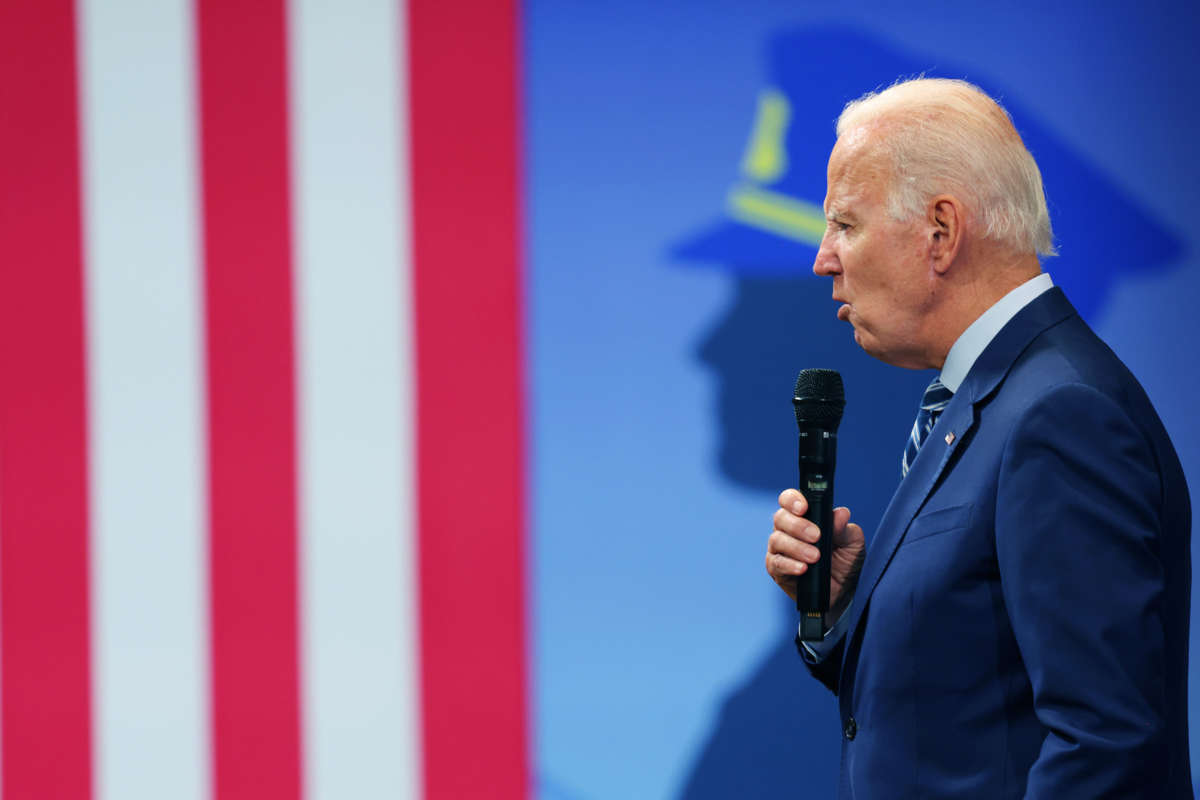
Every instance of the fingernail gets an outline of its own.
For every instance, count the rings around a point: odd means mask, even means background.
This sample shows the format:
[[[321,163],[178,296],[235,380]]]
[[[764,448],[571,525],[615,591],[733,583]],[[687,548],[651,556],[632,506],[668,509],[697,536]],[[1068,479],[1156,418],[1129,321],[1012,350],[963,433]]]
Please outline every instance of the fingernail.
[[[792,507],[793,512],[797,514],[802,514],[803,510],[803,506],[800,501],[796,501]]]
[[[819,529],[815,526],[809,526],[806,530],[806,535],[815,540],[819,535]]]

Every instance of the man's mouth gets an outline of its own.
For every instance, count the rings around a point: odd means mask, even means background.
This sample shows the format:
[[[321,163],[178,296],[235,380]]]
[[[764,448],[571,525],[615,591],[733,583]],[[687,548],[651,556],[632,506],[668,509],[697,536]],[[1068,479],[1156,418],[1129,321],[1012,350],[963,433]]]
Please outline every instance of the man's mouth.
[[[843,304],[838,309],[837,314],[837,318],[842,321],[848,321],[848,319],[851,308],[850,304],[846,302],[843,298],[839,297],[835,291],[832,296],[833,301]]]

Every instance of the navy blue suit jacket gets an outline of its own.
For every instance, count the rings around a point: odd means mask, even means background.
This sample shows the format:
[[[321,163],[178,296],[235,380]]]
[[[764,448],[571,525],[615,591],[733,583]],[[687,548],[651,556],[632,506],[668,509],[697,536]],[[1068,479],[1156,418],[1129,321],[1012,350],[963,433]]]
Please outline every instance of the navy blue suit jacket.
[[[1181,465],[1161,423],[1140,385],[1056,287],[1019,311],[983,352],[945,410],[884,514],[867,554],[844,636],[826,660],[809,668],[838,695],[843,731],[840,789],[841,798],[1192,798],[1187,729],[1187,661],[1190,591],[1190,503]]]

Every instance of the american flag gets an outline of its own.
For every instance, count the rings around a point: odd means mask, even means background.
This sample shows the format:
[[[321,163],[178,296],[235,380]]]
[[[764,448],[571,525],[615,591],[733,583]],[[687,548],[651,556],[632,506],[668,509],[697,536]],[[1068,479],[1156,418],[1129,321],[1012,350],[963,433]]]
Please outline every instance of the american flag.
[[[528,793],[523,547],[524,492],[518,26],[515,0],[0,0],[0,798],[507,798]]]

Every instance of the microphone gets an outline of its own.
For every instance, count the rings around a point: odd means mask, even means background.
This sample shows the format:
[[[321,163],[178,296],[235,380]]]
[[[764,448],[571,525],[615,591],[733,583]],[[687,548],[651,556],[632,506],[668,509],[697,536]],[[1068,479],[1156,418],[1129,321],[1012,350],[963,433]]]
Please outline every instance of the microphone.
[[[822,533],[818,543],[820,554],[818,562],[809,566],[805,573],[798,577],[796,595],[797,610],[801,612],[800,637],[802,641],[820,641],[824,638],[825,622],[824,617],[830,606],[830,569],[833,508],[834,471],[836,462],[836,433],[843,414],[845,403],[843,381],[838,371],[823,369],[805,369],[799,373],[795,386],[793,401],[799,433],[798,451],[799,487],[808,502],[804,517],[817,525]]]

